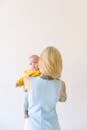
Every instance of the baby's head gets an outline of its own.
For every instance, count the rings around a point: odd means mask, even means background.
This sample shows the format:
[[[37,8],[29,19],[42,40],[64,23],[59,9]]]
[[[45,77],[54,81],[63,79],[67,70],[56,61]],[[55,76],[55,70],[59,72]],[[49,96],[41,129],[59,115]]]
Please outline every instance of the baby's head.
[[[38,66],[39,56],[37,55],[33,55],[29,57],[29,69],[34,71],[37,70],[38,70]]]

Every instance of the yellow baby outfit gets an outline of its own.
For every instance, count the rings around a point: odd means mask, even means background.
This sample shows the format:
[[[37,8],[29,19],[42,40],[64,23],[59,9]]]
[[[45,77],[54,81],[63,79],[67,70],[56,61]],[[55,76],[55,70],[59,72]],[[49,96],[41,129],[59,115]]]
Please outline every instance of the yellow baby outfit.
[[[24,84],[24,78],[29,76],[30,77],[35,77],[40,75],[41,74],[39,70],[34,70],[36,71],[28,70],[29,69],[25,70],[21,76],[17,81],[17,83],[16,83],[18,87],[22,87]]]

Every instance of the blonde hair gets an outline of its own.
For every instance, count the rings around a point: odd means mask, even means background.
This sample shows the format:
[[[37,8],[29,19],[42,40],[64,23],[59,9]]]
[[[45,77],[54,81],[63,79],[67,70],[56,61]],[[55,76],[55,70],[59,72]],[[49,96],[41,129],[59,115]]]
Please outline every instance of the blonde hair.
[[[54,47],[50,46],[46,48],[45,48],[41,54],[40,56],[39,63],[39,68],[42,75],[50,76],[51,77],[55,79],[56,79],[60,78],[62,70],[62,60],[60,52]]]

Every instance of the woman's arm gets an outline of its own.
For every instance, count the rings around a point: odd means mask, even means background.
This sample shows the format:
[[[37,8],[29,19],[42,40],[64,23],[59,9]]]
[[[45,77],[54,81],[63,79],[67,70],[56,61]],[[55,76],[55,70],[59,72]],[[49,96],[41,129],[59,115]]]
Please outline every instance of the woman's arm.
[[[24,85],[25,91],[29,91],[30,87],[29,77],[25,77],[24,80]]]
[[[61,87],[59,100],[61,102],[65,102],[67,98],[66,89],[65,83],[66,82],[62,81],[62,86]]]

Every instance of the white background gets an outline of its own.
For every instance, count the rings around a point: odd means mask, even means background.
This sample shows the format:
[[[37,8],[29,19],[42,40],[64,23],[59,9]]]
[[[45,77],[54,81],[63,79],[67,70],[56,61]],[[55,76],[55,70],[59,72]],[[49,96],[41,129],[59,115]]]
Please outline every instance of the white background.
[[[23,130],[24,121],[23,114],[23,104],[24,94],[23,89],[19,89],[15,88],[15,83],[17,79],[21,74],[26,67],[28,67],[28,57],[32,54],[37,54],[39,55],[42,50],[48,45],[52,45],[58,48],[61,52],[63,60],[64,67],[63,68],[62,79],[66,81],[67,93],[68,97],[66,103],[57,103],[57,111],[59,115],[59,119],[61,127],[61,130],[87,130],[87,72],[87,1],[85,0],[42,0],[0,0],[0,130]]]

